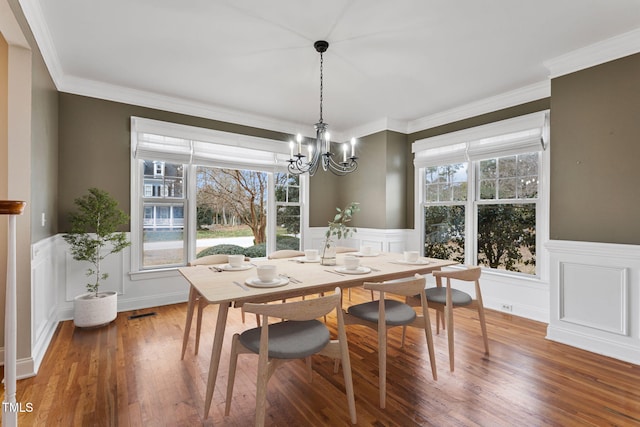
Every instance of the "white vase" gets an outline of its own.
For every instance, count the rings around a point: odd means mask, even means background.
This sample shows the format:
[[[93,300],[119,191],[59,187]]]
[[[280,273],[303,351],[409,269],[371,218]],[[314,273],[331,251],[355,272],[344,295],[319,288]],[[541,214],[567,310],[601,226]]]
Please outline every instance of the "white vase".
[[[114,320],[117,316],[117,292],[113,291],[107,291],[103,292],[99,292],[97,296],[93,293],[82,294],[74,298],[74,325],[78,327],[95,327],[105,325]]]

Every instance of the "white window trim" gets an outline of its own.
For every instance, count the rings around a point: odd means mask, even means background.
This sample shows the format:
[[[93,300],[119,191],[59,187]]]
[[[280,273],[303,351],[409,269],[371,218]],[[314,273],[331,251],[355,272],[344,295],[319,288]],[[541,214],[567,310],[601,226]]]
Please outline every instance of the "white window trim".
[[[156,269],[143,269],[141,256],[142,252],[142,219],[143,207],[141,194],[144,195],[142,172],[137,164],[138,133],[146,133],[191,140],[190,148],[175,154],[176,158],[159,156],[158,160],[180,163],[185,163],[179,159],[188,159],[188,177],[185,188],[187,194],[195,194],[196,183],[194,178],[197,166],[191,163],[194,153],[194,142],[206,142],[245,149],[250,149],[273,153],[274,162],[272,166],[260,166],[254,169],[269,173],[269,182],[273,184],[273,172],[287,172],[289,154],[287,142],[179,124],[131,116],[131,141],[130,169],[131,183],[130,191],[131,199],[130,221],[131,225],[131,274],[135,275],[176,269],[171,267],[160,267]],[[304,247],[304,237],[308,228],[308,177],[300,175],[301,221],[300,227],[302,234],[301,247]],[[188,196],[185,208],[185,232],[196,229],[196,199]],[[241,162],[226,161],[222,162],[199,162],[197,165],[246,169],[251,167]],[[269,245],[268,252],[275,250],[276,225],[270,221],[267,227],[267,233]],[[187,260],[194,259],[196,251],[196,239],[188,239],[187,252]],[[269,203],[268,214],[271,219],[276,217],[275,203]],[[271,188],[268,198],[275,201],[275,190]]]
[[[493,274],[501,276],[517,276],[522,279],[546,282],[549,278],[549,267],[550,257],[546,245],[549,240],[550,161],[549,138],[549,110],[518,117],[419,140],[413,143],[412,150],[415,155],[414,188],[414,228],[418,234],[419,248],[423,250],[425,242],[425,231],[423,212],[425,189],[424,176],[426,167],[436,165],[423,158],[419,159],[419,153],[428,150],[443,148],[439,151],[446,154],[434,156],[437,164],[464,162],[469,161],[468,155],[469,147],[480,141],[534,129],[540,129],[536,140],[540,143],[541,153],[541,163],[539,173],[540,196],[538,200],[538,222],[536,232],[536,275],[531,276],[520,273],[484,268]],[[476,184],[476,170],[471,164],[468,171],[468,193],[465,214],[465,232],[468,237],[474,226],[477,230],[476,200],[472,200],[473,188]],[[476,243],[472,238],[465,249],[465,264],[471,264],[475,261]],[[458,153],[451,155],[451,147]],[[510,155],[510,150],[506,149],[504,155]],[[471,160],[478,160],[483,157],[479,156]]]

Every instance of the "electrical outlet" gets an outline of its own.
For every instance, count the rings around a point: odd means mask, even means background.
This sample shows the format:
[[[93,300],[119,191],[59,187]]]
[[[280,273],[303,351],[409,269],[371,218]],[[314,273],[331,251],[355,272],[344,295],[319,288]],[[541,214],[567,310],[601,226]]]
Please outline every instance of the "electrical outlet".
[[[513,309],[512,305],[508,304],[502,304],[502,309],[503,311],[512,312],[513,310]]]

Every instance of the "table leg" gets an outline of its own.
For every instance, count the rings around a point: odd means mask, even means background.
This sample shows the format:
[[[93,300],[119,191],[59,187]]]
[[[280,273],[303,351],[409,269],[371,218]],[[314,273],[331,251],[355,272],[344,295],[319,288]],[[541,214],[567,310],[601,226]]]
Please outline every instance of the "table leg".
[[[185,327],[184,331],[182,351],[181,360],[183,360],[185,354],[191,326],[194,307],[195,307],[196,301],[197,292],[193,286],[190,286],[187,315]]]
[[[207,388],[205,402],[205,409],[204,418],[207,418],[210,410],[212,398],[215,386],[218,371],[221,355],[222,346],[225,332],[229,303],[218,304],[218,313],[214,339],[213,344],[208,378],[207,383]]]

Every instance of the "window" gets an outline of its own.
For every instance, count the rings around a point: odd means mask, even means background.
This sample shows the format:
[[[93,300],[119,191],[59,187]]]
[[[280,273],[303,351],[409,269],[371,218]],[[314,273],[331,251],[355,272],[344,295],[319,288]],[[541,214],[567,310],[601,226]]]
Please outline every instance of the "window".
[[[544,162],[542,138],[546,113],[540,113],[481,127],[414,142],[415,164],[421,192],[420,200],[422,224],[418,227],[422,230],[425,256],[450,259],[463,263],[481,265],[488,268],[535,276],[539,275],[536,250],[540,236],[539,230],[546,230],[546,194],[541,183]]]
[[[462,163],[427,167],[425,171],[425,191],[424,224],[425,234],[424,241],[425,255],[431,257],[456,260],[464,263],[465,237],[465,219],[468,184],[467,163]]]
[[[203,251],[230,253],[241,251],[251,257],[263,256],[281,246],[281,241],[289,248],[300,248],[301,194],[308,181],[304,178],[289,175],[286,171],[288,145],[282,142],[132,117],[131,210],[132,272],[182,266]]]
[[[300,250],[301,218],[300,187],[300,176],[283,172],[275,173],[275,189],[277,218],[276,219],[277,227],[276,250],[289,249]]]

